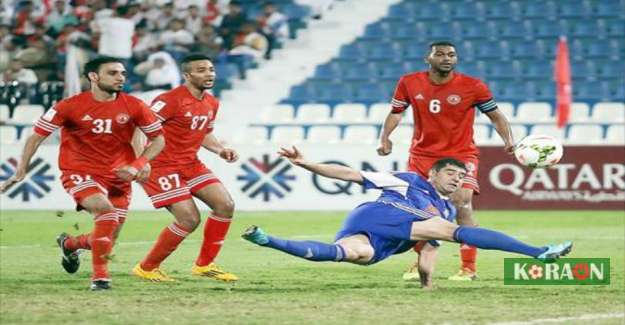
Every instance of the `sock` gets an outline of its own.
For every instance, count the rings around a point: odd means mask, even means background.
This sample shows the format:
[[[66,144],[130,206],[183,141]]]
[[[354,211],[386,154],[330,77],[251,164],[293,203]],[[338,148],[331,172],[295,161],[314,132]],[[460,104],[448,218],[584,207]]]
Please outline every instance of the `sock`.
[[[273,248],[294,256],[300,257],[312,261],[336,261],[338,262],[344,260],[345,253],[342,247],[338,245],[312,241],[305,241],[285,240],[270,236],[268,236],[269,242],[265,246]]]
[[[419,240],[413,247],[413,250],[418,254],[420,254],[421,251],[427,242],[428,241],[423,240]]]
[[[105,279],[110,279],[107,267],[109,255],[110,255],[112,246],[112,236],[118,224],[117,220],[117,216],[115,212],[98,214],[95,218],[95,227],[91,234],[92,260],[93,271],[92,280]]]
[[[173,223],[163,229],[151,250],[141,263],[141,268],[147,271],[151,271],[159,266],[178,246],[186,237],[190,232],[174,222]]]
[[[482,249],[491,249],[517,253],[533,257],[536,257],[545,251],[547,247],[538,247],[528,245],[514,238],[502,233],[488,229],[473,227],[459,226],[455,231],[453,235],[454,240],[463,243],[475,246]]]
[[[218,254],[222,246],[231,222],[231,218],[226,218],[213,213],[205,222],[203,240],[199,255],[196,261],[196,265],[201,266],[205,266],[213,262],[215,258]]]
[[[90,250],[91,248],[91,243],[90,239],[91,235],[90,233],[85,233],[87,234],[83,234],[73,237],[69,237],[64,243],[64,248],[74,251],[80,249],[85,249]]]
[[[460,253],[462,264],[462,268],[471,270],[472,272],[476,272],[476,264],[477,248],[474,246],[469,245],[465,244],[461,244],[460,247]]]

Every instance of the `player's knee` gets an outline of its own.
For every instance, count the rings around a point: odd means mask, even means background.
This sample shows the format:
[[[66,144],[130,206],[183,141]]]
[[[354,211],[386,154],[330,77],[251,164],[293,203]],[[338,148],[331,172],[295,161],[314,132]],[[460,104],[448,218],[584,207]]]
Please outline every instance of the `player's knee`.
[[[190,232],[194,231],[199,225],[201,223],[201,219],[199,214],[197,210],[191,209],[183,209],[175,212],[177,213],[175,215],[177,223],[185,229]]]
[[[357,264],[367,264],[373,257],[373,249],[370,247],[357,246],[351,247],[342,246],[345,253],[345,261]]]
[[[220,216],[226,218],[231,218],[234,212],[235,206],[234,201],[230,199],[226,199],[226,200],[221,201],[215,205],[213,211]]]
[[[91,213],[98,215],[110,213],[116,213],[116,211],[114,207],[110,202],[106,201],[102,201],[95,204],[91,207]]]

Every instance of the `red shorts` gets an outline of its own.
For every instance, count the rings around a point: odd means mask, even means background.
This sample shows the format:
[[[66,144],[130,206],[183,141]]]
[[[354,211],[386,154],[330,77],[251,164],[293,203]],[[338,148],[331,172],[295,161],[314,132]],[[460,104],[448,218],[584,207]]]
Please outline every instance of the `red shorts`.
[[[64,188],[74,199],[77,204],[77,210],[82,210],[81,202],[86,198],[94,194],[101,193],[107,197],[115,208],[118,216],[123,218],[126,216],[128,207],[130,203],[132,189],[130,182],[123,181],[113,174],[107,175],[93,175],[85,172],[64,170],[61,175],[62,184]]]
[[[473,190],[475,194],[479,194],[479,185],[477,180],[478,176],[478,171],[479,159],[474,156],[467,156],[463,157],[450,157],[462,161],[467,168],[467,174],[463,180],[463,188],[468,188]],[[408,170],[411,171],[416,172],[426,179],[428,178],[429,171],[432,167],[434,163],[445,157],[431,157],[410,155],[408,163]]]
[[[191,165],[155,167],[152,168],[149,180],[142,185],[144,189],[150,198],[155,208],[159,208],[192,198],[192,193],[197,191],[210,184],[220,182],[218,178],[202,163],[198,161]]]

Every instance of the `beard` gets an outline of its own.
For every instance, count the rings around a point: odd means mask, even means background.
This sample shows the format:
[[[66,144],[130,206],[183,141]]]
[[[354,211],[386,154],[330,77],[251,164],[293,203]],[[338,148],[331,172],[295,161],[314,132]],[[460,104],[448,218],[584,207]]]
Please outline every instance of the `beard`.
[[[101,90],[110,94],[117,94],[122,90],[122,86],[118,89],[114,86],[105,85],[101,83],[98,83],[97,85]]]

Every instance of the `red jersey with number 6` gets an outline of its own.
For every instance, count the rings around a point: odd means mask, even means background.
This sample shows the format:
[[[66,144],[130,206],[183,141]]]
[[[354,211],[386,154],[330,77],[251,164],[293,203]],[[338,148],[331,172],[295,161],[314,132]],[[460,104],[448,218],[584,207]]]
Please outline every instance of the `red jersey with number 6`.
[[[87,91],[60,101],[37,120],[34,127],[36,133],[43,136],[48,136],[57,129],[61,128],[61,140],[59,156],[59,166],[60,170],[80,171],[97,175],[106,175],[111,173],[114,169],[130,163],[136,158],[130,143],[136,127],[141,129],[149,138],[153,138],[162,133],[161,124],[150,110],[147,105],[137,98],[120,92],[114,101],[99,102],[94,99],[91,92]]]
[[[473,127],[476,107],[483,113],[495,110],[497,106],[489,89],[481,80],[459,73],[455,72],[451,80],[441,85],[434,84],[429,78],[427,71],[403,75],[398,82],[391,102],[393,113],[402,113],[408,106],[412,106],[415,126],[410,151],[411,155],[432,156],[438,157],[445,156],[478,156],[478,150],[473,140]]]
[[[156,97],[151,105],[151,109],[162,123],[166,141],[165,149],[151,162],[152,167],[193,164],[198,161],[197,153],[205,136],[213,131],[214,121],[218,111],[219,103],[217,99],[205,91],[201,100],[192,95],[186,86],[182,85]]]

